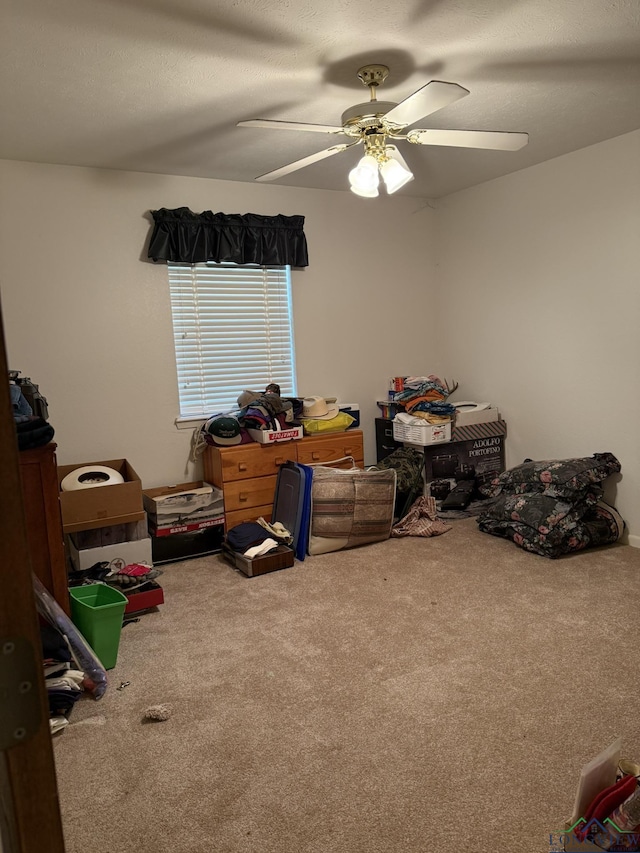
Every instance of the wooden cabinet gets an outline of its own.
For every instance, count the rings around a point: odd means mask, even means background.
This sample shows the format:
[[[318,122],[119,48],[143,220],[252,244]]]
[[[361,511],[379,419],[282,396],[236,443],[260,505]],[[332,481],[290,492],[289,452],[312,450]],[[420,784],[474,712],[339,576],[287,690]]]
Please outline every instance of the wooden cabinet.
[[[51,442],[46,445],[33,449],[20,451],[19,458],[27,537],[32,569],[36,575],[66,613],[70,614],[67,572],[60,506],[58,496],[58,482],[55,452],[56,444]]]
[[[288,461],[294,461],[304,464],[325,464],[346,457],[352,457],[358,467],[364,467],[363,435],[361,430],[349,430],[345,432],[321,436],[307,436],[301,439],[269,445],[255,443],[225,447],[206,447],[204,454],[204,479],[223,490],[225,513],[225,530],[245,521],[254,520],[261,516],[270,520],[279,466]],[[351,461],[345,461],[340,467],[350,467]]]

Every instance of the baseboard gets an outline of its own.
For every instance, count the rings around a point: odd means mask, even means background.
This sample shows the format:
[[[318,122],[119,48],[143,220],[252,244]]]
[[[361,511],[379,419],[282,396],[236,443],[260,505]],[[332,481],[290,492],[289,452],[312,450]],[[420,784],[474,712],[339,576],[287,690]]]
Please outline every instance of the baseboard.
[[[640,548],[640,536],[636,535],[629,535],[628,538],[628,543],[631,547]]]

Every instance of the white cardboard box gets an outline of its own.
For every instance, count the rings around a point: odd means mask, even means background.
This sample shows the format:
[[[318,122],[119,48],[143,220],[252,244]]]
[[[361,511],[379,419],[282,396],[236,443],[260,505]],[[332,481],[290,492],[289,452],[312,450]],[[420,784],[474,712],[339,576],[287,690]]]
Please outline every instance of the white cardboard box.
[[[129,541],[95,547],[82,547],[82,543],[72,534],[68,536],[69,555],[74,568],[77,571],[89,568],[99,562],[108,562],[113,568],[120,567],[133,563],[145,563],[152,565],[151,539],[148,534],[146,519],[137,523],[134,533],[134,538]]]
[[[271,444],[294,439],[294,440],[303,438],[303,426],[292,426],[289,428],[278,431],[272,430],[267,430],[249,429],[248,432],[255,441],[262,444]]]
[[[496,407],[490,406],[485,409],[462,408],[456,411],[454,426],[465,426],[496,421],[500,419],[499,411]]]

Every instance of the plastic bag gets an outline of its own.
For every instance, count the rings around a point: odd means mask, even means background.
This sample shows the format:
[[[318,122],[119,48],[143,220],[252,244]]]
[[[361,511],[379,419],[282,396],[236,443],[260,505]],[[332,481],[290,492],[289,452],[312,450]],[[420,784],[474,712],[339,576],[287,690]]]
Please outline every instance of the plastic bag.
[[[328,419],[301,419],[305,434],[312,435],[324,434],[334,432],[342,432],[346,430],[355,422],[355,418],[345,412],[340,412],[336,417]]]
[[[100,699],[105,693],[107,686],[107,676],[106,671],[85,639],[59,605],[46,589],[36,575],[32,575],[36,606],[39,614],[44,618],[63,635],[77,664],[78,668],[83,671],[90,684],[84,684],[96,700]]]

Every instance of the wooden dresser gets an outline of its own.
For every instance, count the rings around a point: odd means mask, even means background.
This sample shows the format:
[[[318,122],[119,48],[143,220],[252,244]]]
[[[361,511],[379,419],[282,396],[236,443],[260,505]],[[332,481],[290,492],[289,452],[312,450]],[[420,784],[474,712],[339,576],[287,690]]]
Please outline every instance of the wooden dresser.
[[[349,430],[345,432],[322,436],[308,436],[301,439],[266,445],[255,443],[224,447],[206,447],[204,454],[204,479],[223,490],[225,514],[225,529],[229,529],[242,522],[254,520],[261,516],[270,521],[279,466],[286,461],[294,461],[303,464],[313,464],[333,462],[343,457],[352,456],[358,467],[364,467],[363,435],[361,430]],[[351,467],[351,461],[343,462],[339,467]]]
[[[67,572],[59,495],[55,450],[57,445],[51,442],[43,446],[19,452],[19,459],[28,546],[33,571],[64,611],[70,614]]]

